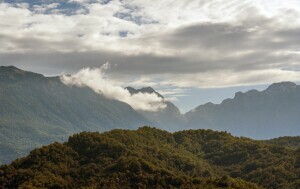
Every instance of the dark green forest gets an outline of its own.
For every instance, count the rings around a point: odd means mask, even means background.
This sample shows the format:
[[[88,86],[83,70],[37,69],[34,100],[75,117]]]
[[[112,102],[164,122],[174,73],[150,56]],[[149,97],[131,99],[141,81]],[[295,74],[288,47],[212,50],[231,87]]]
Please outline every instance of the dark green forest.
[[[66,143],[54,143],[32,151],[28,156],[17,160],[8,165],[1,165],[0,170],[0,188],[51,188],[55,189],[62,188],[191,188],[216,189],[220,188],[241,189],[267,188],[272,189],[300,189],[300,150],[296,147],[292,147],[264,141],[258,141],[240,137],[234,137],[228,133],[209,130],[189,130],[172,133],[149,127],[143,127],[137,130],[114,130],[102,133],[94,132],[84,132],[71,136]]]

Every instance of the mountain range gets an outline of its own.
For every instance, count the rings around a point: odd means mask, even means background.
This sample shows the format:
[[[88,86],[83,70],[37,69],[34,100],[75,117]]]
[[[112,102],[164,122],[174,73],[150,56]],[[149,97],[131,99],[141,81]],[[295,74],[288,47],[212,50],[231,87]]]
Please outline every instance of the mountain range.
[[[65,141],[70,135],[83,131],[106,131],[114,129],[136,129],[141,126],[148,125],[174,132],[180,130],[201,128],[227,131],[237,136],[243,136],[258,139],[268,139],[281,136],[291,136],[300,135],[300,86],[290,82],[285,82],[272,84],[264,91],[251,90],[244,93],[238,91],[232,99],[227,99],[219,104],[208,103],[200,106],[184,114],[171,102],[165,100],[166,108],[157,112],[137,111],[126,103],[110,99],[96,93],[87,87],[68,86],[61,82],[60,77],[46,77],[40,74],[25,71],[12,66],[0,66],[0,162],[7,163],[17,158],[25,155],[34,148],[56,141]],[[139,89],[129,87],[125,88],[132,94],[139,93],[154,93],[163,98],[163,96],[150,87]]]
[[[185,116],[188,121],[186,127],[189,128],[208,128],[216,130],[225,130],[230,132],[235,135],[249,137],[259,139],[271,138],[281,136],[292,136],[300,134],[300,87],[294,83],[290,82],[283,82],[279,83],[275,83],[271,85],[264,91],[251,90],[244,93],[240,92],[236,93],[233,99],[226,99],[220,104],[207,103],[199,106],[193,110],[186,113]]]

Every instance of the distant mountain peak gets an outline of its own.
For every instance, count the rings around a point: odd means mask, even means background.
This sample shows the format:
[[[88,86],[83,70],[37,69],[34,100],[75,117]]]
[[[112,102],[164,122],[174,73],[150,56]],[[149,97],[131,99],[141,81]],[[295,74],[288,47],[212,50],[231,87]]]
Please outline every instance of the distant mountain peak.
[[[147,93],[151,94],[153,93],[158,94],[156,95],[162,98],[164,98],[163,96],[156,91],[151,87],[150,86],[141,88],[142,89],[136,89],[132,87],[129,86],[124,88],[127,89],[131,94],[135,94],[140,92],[143,93]]]
[[[250,90],[246,92],[245,93],[245,94],[250,95],[254,95],[259,93],[259,91],[255,89],[251,89],[253,90]]]
[[[290,91],[296,88],[298,86],[295,83],[291,82],[286,81],[288,82],[283,82],[275,83],[269,86],[265,91],[266,92],[285,92]]]
[[[26,79],[40,79],[44,77],[42,74],[35,73],[27,71],[22,70],[16,67],[11,65],[12,66],[0,66],[0,81],[9,82],[14,81],[18,81]]]
[[[240,97],[244,96],[244,93],[240,91],[238,92],[236,92],[234,98],[235,99],[242,98]]]
[[[19,69],[12,65],[9,66],[0,66],[1,69],[7,68],[8,69]]]
[[[12,72],[10,73],[19,72],[24,72],[24,71],[14,66],[10,65],[11,66],[0,66],[0,72],[3,73],[7,73]]]
[[[148,86],[149,87],[146,87],[139,89],[139,91],[149,93],[157,93],[152,87]]]
[[[137,93],[137,90],[135,88],[131,87],[125,87],[125,88],[131,95]]]

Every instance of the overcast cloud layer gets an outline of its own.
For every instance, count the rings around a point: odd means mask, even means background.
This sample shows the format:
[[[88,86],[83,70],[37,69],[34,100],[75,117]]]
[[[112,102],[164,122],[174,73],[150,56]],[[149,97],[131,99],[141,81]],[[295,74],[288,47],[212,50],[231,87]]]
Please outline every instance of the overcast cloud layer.
[[[170,0],[158,1],[130,0],[76,0],[62,1],[58,0],[42,1],[16,1],[3,1],[0,5],[0,65],[13,65],[47,74],[74,73],[85,67],[99,67],[108,60],[114,67],[109,73],[117,81],[124,84],[171,86],[176,87],[191,87],[206,88],[251,85],[271,83],[285,80],[300,81],[300,0],[294,0]]]

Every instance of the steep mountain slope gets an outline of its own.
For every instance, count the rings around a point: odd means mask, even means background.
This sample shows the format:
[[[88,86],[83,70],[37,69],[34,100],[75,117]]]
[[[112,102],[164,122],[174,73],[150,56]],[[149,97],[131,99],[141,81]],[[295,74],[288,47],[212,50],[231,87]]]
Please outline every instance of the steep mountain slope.
[[[152,122],[153,122],[156,127],[166,129],[164,130],[172,131],[176,131],[182,129],[182,127],[185,123],[185,119],[184,115],[182,115],[178,108],[173,103],[169,101],[164,101],[167,106],[166,108],[156,112],[143,111],[139,111],[143,116]],[[164,98],[163,96],[150,87],[147,87],[139,89],[135,89],[131,87],[126,87],[126,88],[131,94],[142,93],[154,93],[158,95],[159,97]]]
[[[0,163],[6,163],[24,154],[33,148],[56,141],[61,141],[67,139],[71,134],[82,131],[104,131],[116,128],[122,128],[133,129],[142,125],[151,124],[151,123],[125,103],[108,99],[95,93],[91,90],[87,88],[70,87],[63,84],[58,77],[48,78],[36,73],[26,72],[12,66],[8,67],[0,67]]]
[[[245,136],[253,138],[260,138],[264,139],[282,136],[289,136],[300,135],[300,129],[299,125],[300,121],[300,86],[290,82],[284,82],[280,83],[271,84],[266,90],[260,92],[256,90],[251,90],[244,93],[238,91],[233,99],[226,99],[220,104],[215,104],[209,103],[202,105],[191,111],[185,114],[186,118],[188,121],[186,128],[209,128],[217,130],[225,130],[239,136]]]
[[[148,127],[144,127],[135,131],[125,130],[115,130],[101,134],[85,132],[71,136],[65,144],[55,143],[32,151],[29,156],[15,161],[11,164],[0,167],[0,187],[5,188],[105,188],[190,188],[215,189],[224,188],[237,189],[258,188],[281,189],[296,189],[300,187],[300,160],[299,151],[275,145],[270,145],[260,141],[256,141],[245,138],[234,137],[225,132],[216,132],[209,130],[192,130],[177,132],[173,134],[160,130]]]

